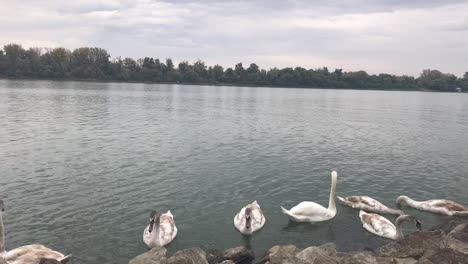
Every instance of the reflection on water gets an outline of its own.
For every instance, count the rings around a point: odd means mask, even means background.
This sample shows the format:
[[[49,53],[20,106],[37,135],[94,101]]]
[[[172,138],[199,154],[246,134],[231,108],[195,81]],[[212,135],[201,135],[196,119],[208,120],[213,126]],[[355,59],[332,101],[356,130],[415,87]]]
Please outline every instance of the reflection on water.
[[[301,201],[315,201],[327,207],[330,187],[330,170],[338,170],[337,195],[369,195],[393,207],[397,196],[405,194],[415,199],[446,198],[468,204],[468,163],[468,96],[464,94],[437,93],[222,87],[105,83],[31,81],[0,81],[0,195],[5,201],[7,208],[4,217],[7,230],[7,248],[32,243],[42,243],[66,253],[72,253],[78,263],[127,263],[128,259],[145,251],[142,235],[151,210],[172,210],[179,230],[178,236],[168,248],[170,253],[189,247],[224,248],[244,245],[256,251],[259,256],[275,244],[294,244],[301,247],[329,242],[335,242],[340,250],[351,250],[377,246],[387,241],[364,231],[356,210],[339,205],[336,218],[325,223],[311,224],[292,223],[280,212],[280,205],[289,208]],[[243,236],[233,228],[233,218],[243,205],[258,200],[267,219],[266,226],[252,237]],[[417,215],[422,221],[424,229],[450,218],[403,207],[405,212]],[[414,227],[408,226],[405,232],[415,231]]]

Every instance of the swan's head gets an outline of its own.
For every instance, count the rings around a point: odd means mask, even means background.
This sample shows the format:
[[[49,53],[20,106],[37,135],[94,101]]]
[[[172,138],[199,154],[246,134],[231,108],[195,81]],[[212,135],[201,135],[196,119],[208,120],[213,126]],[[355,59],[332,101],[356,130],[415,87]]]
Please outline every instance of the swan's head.
[[[336,171],[332,171],[331,174],[332,179],[335,180],[337,179],[337,172]]]
[[[159,215],[156,211],[152,211],[150,214],[150,223],[149,228],[148,230],[150,234],[153,230],[155,224],[159,224],[159,220],[160,214]]]
[[[422,230],[422,225],[420,221],[416,219],[415,220],[415,225],[421,232]]]
[[[250,229],[251,223],[252,212],[251,208],[246,208],[245,210],[246,226],[247,229]]]
[[[396,219],[396,223],[398,224],[402,224],[404,222],[414,222],[415,226],[420,230],[422,230],[422,225],[420,221],[414,216],[410,215],[401,215]]]
[[[3,199],[2,201],[0,198],[0,211],[4,212],[3,211],[5,210],[4,205]]]
[[[401,195],[403,196],[399,196],[396,200],[397,205],[399,205],[403,202],[405,202],[410,198],[407,196]]]

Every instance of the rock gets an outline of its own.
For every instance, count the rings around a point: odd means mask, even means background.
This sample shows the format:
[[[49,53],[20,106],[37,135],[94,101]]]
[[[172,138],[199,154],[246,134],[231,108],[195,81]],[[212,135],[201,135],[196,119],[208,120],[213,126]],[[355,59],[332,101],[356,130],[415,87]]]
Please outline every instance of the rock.
[[[446,249],[442,249],[435,251],[429,251],[425,256],[421,257],[417,263],[420,264],[459,264],[468,263],[468,255],[461,253],[449,248],[444,248]]]
[[[367,251],[355,251],[357,252],[352,252],[347,254],[341,259],[339,263],[342,264],[379,264],[379,262],[377,262],[377,257],[374,253]]]
[[[155,247],[149,251],[138,256],[134,258],[129,261],[129,264],[166,264],[167,262],[166,258],[165,256],[167,251],[166,248],[162,247]]]
[[[281,246],[277,245],[277,246],[272,247],[269,251],[262,259],[259,263],[282,264],[302,264],[305,262],[295,257],[300,251],[297,247],[293,245]]]
[[[443,222],[428,229],[428,231],[436,231],[441,230],[445,233],[447,234],[448,233],[455,227],[461,223],[460,221],[454,220],[451,218],[447,219],[449,220],[443,221]]]
[[[273,257],[284,258],[295,257],[300,251],[297,247],[293,245],[279,246],[278,245],[273,247],[269,250],[268,256],[269,255],[271,259],[272,255]]]
[[[337,257],[336,246],[332,243],[328,243],[317,247],[309,247],[303,250],[296,255],[296,258],[300,259],[307,263],[313,264],[317,263],[330,264],[334,264],[338,263],[339,259]]]
[[[239,247],[227,249],[223,251],[217,250],[207,250],[206,257],[209,264],[219,263],[226,260],[230,260],[237,264],[249,264],[254,260],[255,256],[253,251],[243,246]]]
[[[188,249],[177,251],[174,255],[167,259],[167,264],[208,264],[205,251],[199,248],[190,248],[192,249]]]
[[[377,263],[382,264],[416,264],[417,262],[417,260],[412,258],[401,258],[383,257],[377,257]]]
[[[219,263],[220,264],[234,264],[236,263],[231,260],[226,260]]]
[[[7,263],[4,259],[0,257],[0,264],[7,264]]]
[[[468,224],[458,224],[448,235],[462,242],[467,243],[468,243]]]
[[[416,232],[412,234],[397,242],[393,242],[383,246],[379,250],[378,255],[382,257],[407,258],[418,258],[422,256],[426,250],[439,249],[441,244],[444,239],[445,234],[441,230],[437,231],[426,231]]]
[[[254,252],[251,250],[243,246],[240,247],[232,248],[225,250],[222,252],[223,260],[230,260],[237,264],[245,264],[250,263],[254,260],[255,256]]]

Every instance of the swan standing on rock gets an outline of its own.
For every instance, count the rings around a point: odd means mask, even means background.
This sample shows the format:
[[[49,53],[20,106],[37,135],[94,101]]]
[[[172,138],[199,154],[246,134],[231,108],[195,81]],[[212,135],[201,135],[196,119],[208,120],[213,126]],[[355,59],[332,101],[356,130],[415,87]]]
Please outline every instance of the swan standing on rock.
[[[399,216],[396,220],[396,226],[392,224],[389,220],[384,217],[377,214],[371,213],[367,213],[361,210],[359,214],[362,223],[364,228],[368,231],[376,235],[384,237],[395,240],[401,240],[404,236],[401,227],[404,222],[414,221],[418,229],[421,230],[421,223],[414,216],[408,215],[403,215]]]
[[[4,210],[4,204],[2,200],[0,200],[0,259],[4,259],[8,264],[38,264],[47,260],[55,260],[55,261],[63,264],[67,263],[70,259],[72,255],[65,256],[59,252],[50,249],[42,245],[35,244],[19,247],[15,249],[8,251],[5,250],[5,230],[4,228],[2,214]]]
[[[399,205],[405,202],[409,206],[420,210],[429,211],[434,213],[438,213],[447,215],[452,216],[458,215],[459,216],[468,216],[468,208],[462,205],[450,200],[442,199],[436,199],[424,201],[417,201],[413,200],[407,196],[399,196],[395,202]]]
[[[143,236],[143,240],[146,245],[150,248],[158,246],[164,246],[168,244],[173,241],[176,236],[178,231],[174,221],[172,214],[169,209],[166,213],[161,215],[154,211],[150,215],[150,222],[144,231]]]
[[[336,171],[332,171],[331,176],[331,188],[329,200],[329,204],[328,209],[314,202],[305,201],[300,203],[294,207],[288,210],[281,206],[282,212],[289,216],[290,220],[297,222],[310,222],[312,223],[324,221],[334,218],[336,214],[335,195],[336,189],[337,175]]]
[[[234,218],[234,225],[242,234],[249,235],[256,231],[261,229],[265,225],[266,220],[258,203],[256,201],[243,207],[240,211]]]
[[[345,205],[353,208],[358,209],[364,210],[368,212],[373,212],[377,213],[388,214],[402,215],[405,213],[402,211],[397,209],[393,209],[388,207],[376,200],[370,197],[366,196],[349,196],[345,198],[343,198],[339,196],[336,197]]]

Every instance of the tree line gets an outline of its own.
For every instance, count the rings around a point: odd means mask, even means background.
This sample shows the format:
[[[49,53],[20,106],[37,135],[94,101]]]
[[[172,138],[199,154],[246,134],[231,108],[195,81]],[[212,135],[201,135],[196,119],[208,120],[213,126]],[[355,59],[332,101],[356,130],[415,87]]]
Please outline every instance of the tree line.
[[[7,44],[0,51],[0,77],[13,78],[64,79],[118,81],[199,84],[219,84],[257,86],[291,87],[340,88],[363,89],[402,90],[414,90],[423,89],[441,91],[454,91],[458,88],[468,92],[468,72],[461,78],[449,73],[443,73],[437,70],[424,69],[418,78],[410,76],[399,76],[388,74],[369,74],[364,71],[345,72],[341,69],[330,70],[326,67],[315,69],[307,69],[300,67],[274,68],[267,70],[261,69],[254,62],[247,67],[240,63],[225,69],[221,65],[208,66],[201,60],[191,63],[183,61],[176,66],[170,58],[162,61],[156,58],[148,57],[137,59],[116,57],[112,59],[109,53],[105,49],[94,47],[82,47],[71,51],[62,47],[56,48],[34,48],[24,49],[20,44]]]

